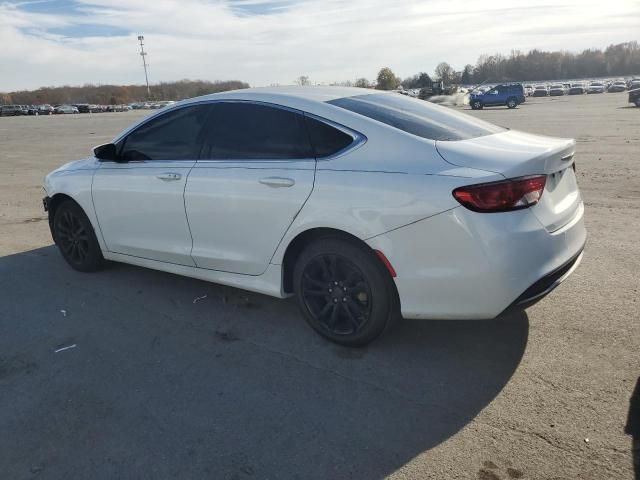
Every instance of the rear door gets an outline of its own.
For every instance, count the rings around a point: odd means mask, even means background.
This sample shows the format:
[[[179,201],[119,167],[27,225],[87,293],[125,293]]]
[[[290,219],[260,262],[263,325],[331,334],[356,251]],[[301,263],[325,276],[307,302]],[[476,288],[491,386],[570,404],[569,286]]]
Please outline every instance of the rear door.
[[[95,209],[103,236],[109,251],[117,253],[170,263],[195,266],[191,256],[192,242],[184,206],[184,191],[189,173],[196,162],[201,148],[201,132],[208,113],[207,105],[193,105],[169,111],[143,124],[128,135],[120,145],[121,162],[103,161],[94,176],[92,191]]]
[[[302,113],[273,105],[249,102],[224,101],[212,103],[212,111],[205,129],[202,156],[190,173],[185,192],[185,205],[193,239],[192,258],[198,267],[257,276],[264,272],[279,243],[312,191],[315,173],[315,160]]]

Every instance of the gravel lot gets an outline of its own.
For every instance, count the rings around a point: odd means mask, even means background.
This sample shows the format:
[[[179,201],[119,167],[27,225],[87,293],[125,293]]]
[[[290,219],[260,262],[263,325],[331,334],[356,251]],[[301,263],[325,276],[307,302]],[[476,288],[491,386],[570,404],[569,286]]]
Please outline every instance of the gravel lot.
[[[565,284],[527,312],[496,321],[405,321],[367,349],[349,350],[324,342],[305,325],[293,303],[118,263],[97,274],[80,274],[68,268],[52,244],[41,204],[43,175],[58,165],[86,155],[92,145],[107,142],[142,112],[44,117],[0,118],[0,477],[8,479],[126,478],[301,479],[383,478],[476,479],[632,479],[631,439],[623,433],[630,397],[640,370],[640,318],[637,298],[640,285],[640,109],[627,107],[625,93],[587,96],[531,99],[514,111],[498,108],[468,113],[511,128],[578,139],[577,167],[584,200],[589,239],[583,264]],[[74,344],[75,348],[55,353],[56,349]]]

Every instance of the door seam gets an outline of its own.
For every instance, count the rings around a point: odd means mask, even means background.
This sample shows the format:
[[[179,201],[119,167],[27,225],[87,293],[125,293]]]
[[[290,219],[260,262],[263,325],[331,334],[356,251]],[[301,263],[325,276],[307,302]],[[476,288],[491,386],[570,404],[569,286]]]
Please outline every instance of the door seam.
[[[273,253],[269,260],[265,269],[262,273],[263,274],[267,271],[275,255],[294,222],[297,218],[305,206],[312,194],[315,188],[317,169],[318,162],[316,158],[314,167],[312,187],[308,195],[298,210],[293,217],[290,223],[284,232]]]
[[[188,180],[191,173],[197,163],[197,160],[189,170],[186,176],[184,185],[183,190],[183,206],[186,220],[191,240],[191,246],[189,255],[195,267],[199,268],[197,263],[193,257],[194,240],[190,224],[189,217],[186,205],[186,189],[188,184]]]

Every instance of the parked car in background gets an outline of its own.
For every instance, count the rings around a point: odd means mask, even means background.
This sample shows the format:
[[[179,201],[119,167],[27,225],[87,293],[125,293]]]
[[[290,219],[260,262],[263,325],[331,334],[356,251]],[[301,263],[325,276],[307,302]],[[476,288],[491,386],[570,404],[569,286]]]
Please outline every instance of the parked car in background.
[[[54,108],[54,113],[57,114],[78,114],[79,112],[78,108],[72,105],[60,105]]]
[[[20,105],[4,105],[0,107],[0,116],[22,116],[27,114],[26,110]]]
[[[591,82],[587,90],[588,95],[589,94],[595,94],[604,93],[606,88],[604,83],[602,82]]]
[[[39,110],[37,106],[35,105],[29,105],[25,108],[27,108],[27,114],[33,116],[38,116],[39,114]]]
[[[47,104],[42,104],[37,106],[39,115],[51,115],[54,113],[54,109],[51,105]]]
[[[532,85],[525,85],[524,88],[526,97],[527,96],[532,96],[533,93],[535,89],[534,88]]]
[[[566,92],[565,86],[562,84],[552,84],[549,89],[549,96],[564,96]]]
[[[570,89],[569,87],[568,94],[570,95],[574,95],[585,94],[586,92],[586,88],[584,84],[582,83],[573,83],[575,84],[571,84]]]
[[[547,96],[548,94],[548,90],[546,86],[544,85],[536,85],[534,91],[532,95],[534,97],[538,97]]]
[[[626,82],[622,80],[619,80],[614,82],[608,87],[607,91],[610,93],[615,93],[624,92],[627,88]]]
[[[89,104],[74,104],[73,106],[77,108],[79,113],[90,113],[90,108]]]
[[[628,101],[631,103],[635,104],[636,107],[640,107],[640,85],[639,87],[632,90],[629,90],[628,95]]]
[[[502,84],[494,87],[484,93],[471,93],[469,101],[472,109],[480,109],[491,106],[506,106],[510,109],[514,109],[518,105],[525,102],[525,95],[523,86],[520,84]]]
[[[284,298],[293,295],[309,325],[326,339],[346,345],[363,345],[372,341],[399,315],[414,319],[492,319],[507,309],[521,310],[550,292],[579,265],[586,238],[584,208],[573,167],[576,141],[508,130],[454,110],[404,96],[352,88],[251,88],[191,99],[142,119],[108,144],[97,147],[90,158],[66,164],[45,177],[45,201],[53,239],[70,267],[85,272],[98,270],[105,260],[121,261]]]
[[[640,78],[633,78],[628,81],[627,86],[628,90],[632,90],[638,88],[640,88]]]

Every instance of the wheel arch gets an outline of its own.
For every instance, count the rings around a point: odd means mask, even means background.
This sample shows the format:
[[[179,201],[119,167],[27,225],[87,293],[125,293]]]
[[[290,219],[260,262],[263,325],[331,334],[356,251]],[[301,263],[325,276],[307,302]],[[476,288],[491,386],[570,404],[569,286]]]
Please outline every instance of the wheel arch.
[[[388,268],[394,268],[389,264],[387,266],[377,253],[366,242],[354,235],[343,230],[333,228],[321,227],[315,227],[299,233],[290,241],[285,250],[282,262],[282,288],[285,293],[293,293],[293,273],[296,262],[305,247],[316,240],[327,237],[338,238],[349,242],[371,253],[372,257],[378,262],[387,274],[393,289],[396,304],[399,312],[399,298],[393,275]]]
[[[81,209],[82,208],[77,201],[70,196],[64,193],[57,193],[50,197],[47,205],[48,207],[48,222],[52,237],[55,243],[55,236],[54,232],[53,223],[57,209],[63,202],[67,201],[71,201],[78,205]]]

